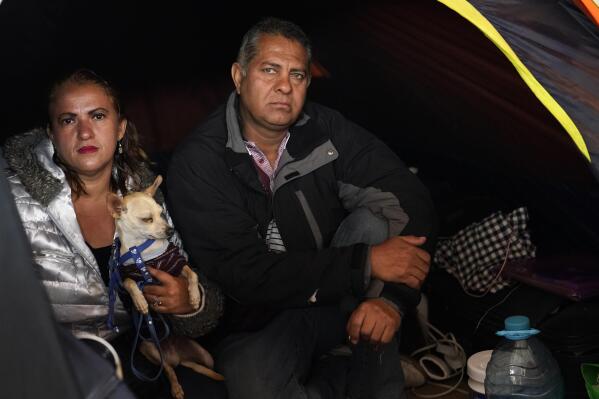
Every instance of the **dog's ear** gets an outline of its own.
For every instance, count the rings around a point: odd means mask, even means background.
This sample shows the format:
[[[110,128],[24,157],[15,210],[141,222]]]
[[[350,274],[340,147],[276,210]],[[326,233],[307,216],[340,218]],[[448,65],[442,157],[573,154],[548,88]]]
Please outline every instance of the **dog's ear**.
[[[161,175],[158,175],[152,185],[145,189],[144,192],[152,197],[155,195],[156,191],[162,182],[162,178]]]
[[[116,194],[110,192],[107,196],[107,206],[109,211],[113,218],[117,219],[121,217],[122,212],[126,212],[126,208],[122,198]]]

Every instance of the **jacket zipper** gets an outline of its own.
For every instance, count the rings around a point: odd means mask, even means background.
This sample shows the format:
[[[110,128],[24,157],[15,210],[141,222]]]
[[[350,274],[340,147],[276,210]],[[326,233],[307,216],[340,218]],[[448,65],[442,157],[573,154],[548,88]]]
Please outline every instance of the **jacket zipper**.
[[[312,232],[313,237],[315,241],[316,245],[319,250],[323,248],[323,239],[321,231],[314,215],[306,198],[304,194],[300,189],[294,192],[296,196],[304,213],[304,215]]]

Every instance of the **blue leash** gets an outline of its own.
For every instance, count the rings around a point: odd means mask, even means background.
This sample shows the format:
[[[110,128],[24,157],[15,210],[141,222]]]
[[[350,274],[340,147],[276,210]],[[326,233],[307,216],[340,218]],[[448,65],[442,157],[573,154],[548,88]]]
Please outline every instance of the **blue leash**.
[[[140,314],[134,306],[132,312],[132,318],[136,333],[131,353],[131,369],[135,376],[141,380],[146,381],[154,381],[161,375],[164,365],[164,356],[159,342],[169,336],[170,330],[168,325],[161,314],[158,313],[158,320],[160,320],[164,328],[164,333],[162,337],[158,336],[153,318],[149,312],[145,315]],[[121,245],[120,240],[117,236],[113,244],[112,255],[109,262],[109,304],[108,327],[118,333],[119,329],[114,323],[114,309],[117,290],[124,291],[122,287],[122,280],[118,267],[128,260],[133,258],[135,266],[140,273],[143,280],[136,283],[141,291],[146,284],[152,284],[156,281],[151,277],[140,254],[155,242],[150,238],[140,245],[129,248],[128,252],[120,257],[120,251]],[[156,375],[149,377],[135,367],[134,362],[134,356],[140,336],[142,340],[152,340],[159,352],[160,356],[160,367]],[[151,337],[144,337],[141,333],[141,326],[144,321],[147,328]]]
[[[146,381],[154,381],[158,379],[162,372],[164,367],[164,355],[159,342],[169,336],[170,332],[168,325],[161,314],[158,314],[158,318],[164,327],[164,333],[162,337],[158,337],[152,316],[149,311],[146,315],[141,315],[135,308],[132,315],[134,320],[134,325],[136,325],[136,333],[131,352],[131,369],[134,375],[141,380]],[[155,375],[151,377],[146,376],[143,372],[137,369],[134,364],[134,357],[137,347],[140,336],[143,341],[152,340],[159,352],[160,358],[160,365],[159,369]],[[141,334],[141,326],[143,321],[144,321],[150,333],[150,337],[148,339]]]

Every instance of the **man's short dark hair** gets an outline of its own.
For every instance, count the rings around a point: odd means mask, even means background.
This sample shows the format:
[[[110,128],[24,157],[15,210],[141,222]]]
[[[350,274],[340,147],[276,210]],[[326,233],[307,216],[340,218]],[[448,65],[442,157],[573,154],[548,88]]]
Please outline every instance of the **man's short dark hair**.
[[[307,53],[308,59],[308,67],[310,66],[312,57],[312,47],[309,38],[299,26],[292,22],[272,17],[268,17],[261,20],[249,29],[244,36],[238,54],[237,62],[241,65],[244,74],[247,72],[247,68],[249,64],[256,55],[258,51],[258,41],[262,35],[279,35],[296,42],[303,46]]]

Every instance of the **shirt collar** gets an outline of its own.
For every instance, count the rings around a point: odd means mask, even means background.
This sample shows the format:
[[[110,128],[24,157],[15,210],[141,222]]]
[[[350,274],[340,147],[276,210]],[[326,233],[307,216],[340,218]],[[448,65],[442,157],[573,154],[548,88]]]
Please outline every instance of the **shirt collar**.
[[[282,155],[286,148],[290,135],[288,130],[286,134],[282,140],[279,146],[277,153],[277,157],[274,165],[270,165],[267,160],[267,158],[259,147],[252,141],[244,140],[244,142],[247,151],[261,169],[272,179],[277,169]],[[261,164],[260,160],[268,162],[266,165],[263,161]]]

